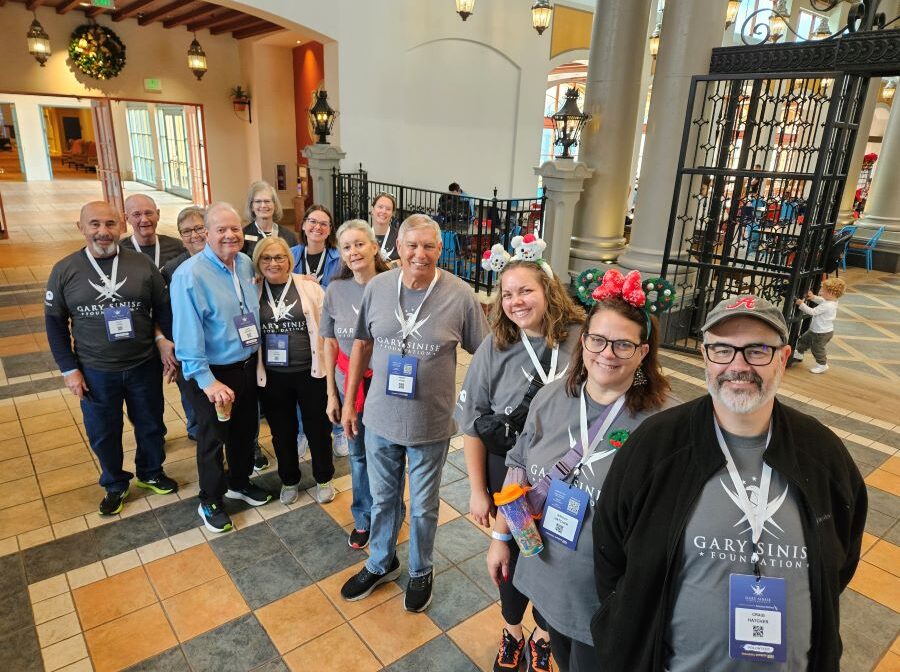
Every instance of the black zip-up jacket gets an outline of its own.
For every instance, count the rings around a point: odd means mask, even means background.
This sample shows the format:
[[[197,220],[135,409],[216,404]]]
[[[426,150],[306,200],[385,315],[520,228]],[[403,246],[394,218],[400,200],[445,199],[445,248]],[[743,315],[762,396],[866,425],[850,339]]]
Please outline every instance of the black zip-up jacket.
[[[601,606],[592,618],[591,629],[601,671],[655,672],[663,670],[669,656],[662,641],[674,607],[685,525],[707,481],[726,464],[714,433],[712,400],[708,395],[645,419],[614,459],[595,510],[593,525],[595,576]],[[772,437],[763,459],[799,493],[798,502],[808,551],[812,625],[808,670],[817,672],[838,671],[842,648],[839,627],[839,596],[851,579],[858,563],[867,507],[867,493],[861,475],[840,439],[815,419],[775,401]]]

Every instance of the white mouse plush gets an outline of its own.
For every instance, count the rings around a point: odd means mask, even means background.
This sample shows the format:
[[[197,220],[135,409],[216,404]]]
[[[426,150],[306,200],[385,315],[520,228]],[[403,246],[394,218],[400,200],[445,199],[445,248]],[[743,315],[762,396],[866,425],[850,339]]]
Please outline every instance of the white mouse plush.
[[[484,252],[481,264],[483,269],[487,271],[491,271],[499,273],[506,266],[511,256],[506,252],[501,244],[495,244],[491,249]]]
[[[541,259],[543,254],[543,250],[547,247],[546,242],[537,237],[533,234],[528,234],[524,236],[515,236],[510,243],[515,251],[514,257],[521,260],[535,262]]]

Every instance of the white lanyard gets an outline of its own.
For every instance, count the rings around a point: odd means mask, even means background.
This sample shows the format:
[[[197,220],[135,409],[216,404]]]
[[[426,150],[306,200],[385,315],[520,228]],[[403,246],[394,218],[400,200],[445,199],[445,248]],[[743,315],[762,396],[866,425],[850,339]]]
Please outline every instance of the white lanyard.
[[[272,310],[275,322],[279,321],[285,317],[296,303],[296,301],[285,307],[285,302],[292,280],[289,276],[280,297],[276,304],[269,283],[265,280],[265,286],[268,297],[268,303]]]
[[[154,264],[158,269],[160,260],[160,244],[158,236],[155,243]],[[136,251],[140,253],[143,253],[139,245],[134,236],[132,236],[131,239],[133,245]]]
[[[558,359],[559,345],[554,346],[548,371],[544,372],[540,362],[529,340],[524,331],[521,331],[521,338],[526,350],[542,381],[545,385],[555,380]]]
[[[244,297],[242,288],[237,273],[237,261],[235,258],[234,265],[234,270],[231,274],[232,279],[236,295],[239,301],[240,309],[242,315],[244,312]]]
[[[391,230],[390,225],[382,240],[380,248],[381,252],[385,253],[384,257],[389,257],[393,253],[394,249],[393,247],[390,251],[386,251],[386,246]]]
[[[258,223],[254,220],[254,224],[258,231],[261,237],[264,239],[272,235],[277,236],[278,228],[278,224],[273,224],[272,231],[268,233],[262,230]]]
[[[413,313],[407,318],[403,317],[404,313],[401,302],[402,272],[398,274],[398,309],[396,316],[400,322],[402,339],[405,341],[411,333],[415,330],[417,318],[422,307],[432,292],[437,282],[440,271],[435,268],[435,274],[428,288],[422,301]]]
[[[579,467],[586,464],[618,415],[621,411],[625,403],[625,394],[622,394],[613,404],[599,430],[592,441],[589,442],[589,431],[587,419],[587,409],[585,391],[586,384],[583,384],[580,395],[580,424],[581,442],[583,453]]]
[[[92,255],[85,248],[85,253],[91,264],[100,277],[103,285],[106,289],[110,299],[114,298],[113,295],[117,291],[116,282],[119,259],[118,252],[118,248],[113,262],[111,272],[111,276],[107,277],[101,269]]]
[[[735,488],[739,506],[743,511],[751,528],[753,551],[750,561],[755,564],[759,562],[759,555],[756,549],[761,536],[766,518],[766,510],[768,506],[768,495],[771,482],[772,468],[764,462],[761,473],[757,506],[753,505],[748,496],[739,472],[733,459],[718,423],[714,417],[714,426],[718,442],[726,461],[726,466],[730,477]],[[772,435],[772,426],[770,421],[766,442],[767,449]]]
[[[321,254],[317,268],[314,274],[317,278],[321,278],[321,273],[327,252],[327,248],[324,248]],[[308,275],[310,270],[308,259],[308,245],[304,250],[304,264]]]

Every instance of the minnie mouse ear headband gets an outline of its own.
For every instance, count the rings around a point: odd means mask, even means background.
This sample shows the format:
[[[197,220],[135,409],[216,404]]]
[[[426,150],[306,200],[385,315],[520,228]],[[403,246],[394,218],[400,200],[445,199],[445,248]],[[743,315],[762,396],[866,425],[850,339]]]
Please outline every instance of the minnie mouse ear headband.
[[[670,309],[674,305],[675,289],[671,282],[663,278],[652,278],[642,281],[640,271],[634,270],[623,276],[621,272],[615,269],[608,269],[601,277],[599,269],[589,269],[581,274],[577,281],[577,292],[582,301],[590,306],[597,302],[620,297],[627,303],[642,310],[645,314],[648,327],[648,337],[651,327],[650,315],[660,313]]]
[[[481,264],[485,270],[500,273],[510,261],[526,261],[534,263],[541,267],[552,279],[554,275],[550,266],[542,257],[547,246],[546,242],[533,234],[528,234],[524,236],[516,236],[512,238],[511,245],[514,250],[514,255],[510,256],[501,244],[495,244],[491,249],[484,252]]]

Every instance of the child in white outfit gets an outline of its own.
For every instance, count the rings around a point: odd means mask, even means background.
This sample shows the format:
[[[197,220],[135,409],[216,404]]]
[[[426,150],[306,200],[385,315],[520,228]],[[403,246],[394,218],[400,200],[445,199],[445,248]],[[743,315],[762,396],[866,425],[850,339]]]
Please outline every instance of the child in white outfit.
[[[802,312],[812,317],[810,328],[799,338],[793,358],[801,361],[806,350],[811,349],[817,365],[809,371],[815,374],[825,373],[828,369],[826,354],[826,344],[831,340],[834,330],[834,321],[837,314],[838,300],[844,293],[846,286],[845,282],[839,278],[829,278],[823,282],[820,289],[821,296],[808,292],[806,296],[807,300],[817,304],[813,307],[808,306],[802,299],[796,299],[795,303]]]

